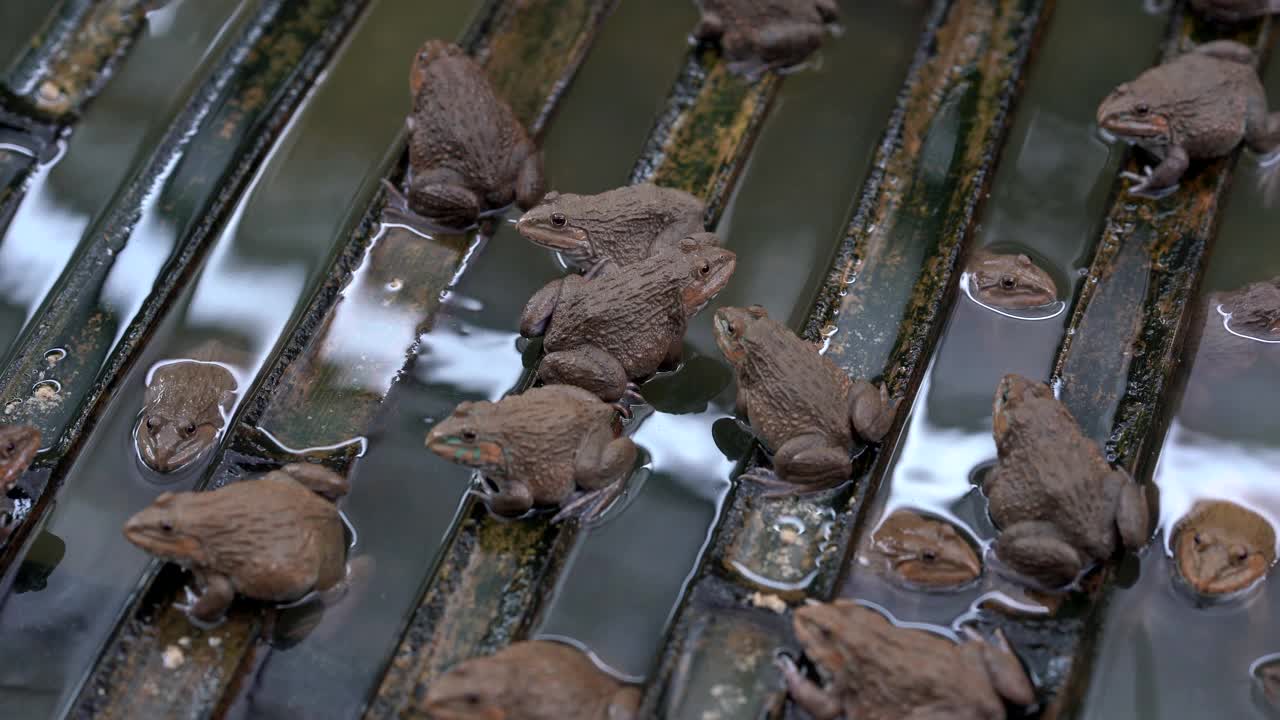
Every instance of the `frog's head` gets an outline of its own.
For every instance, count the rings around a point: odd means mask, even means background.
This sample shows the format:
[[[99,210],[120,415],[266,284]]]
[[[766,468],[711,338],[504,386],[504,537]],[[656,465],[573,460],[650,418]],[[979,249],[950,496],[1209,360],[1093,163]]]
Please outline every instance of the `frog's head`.
[[[1180,574],[1195,590],[1204,595],[1222,595],[1246,589],[1260,579],[1267,571],[1275,557],[1275,531],[1266,520],[1249,510],[1229,502],[1200,503],[1178,526],[1175,532],[1175,555]]]
[[[949,523],[906,511],[898,511],[891,516],[875,532],[873,539],[876,550],[885,557],[894,574],[909,585],[930,588],[951,588],[965,585],[978,577],[983,569],[980,560],[968,541]]]
[[[135,444],[142,460],[151,469],[160,473],[174,472],[190,464],[215,443],[221,427],[221,422],[212,423],[181,413],[171,417],[158,410],[149,408],[144,410],[135,429]]]
[[[767,311],[762,306],[754,305],[746,307],[723,307],[716,311],[713,324],[716,343],[730,364],[737,367],[744,363],[748,353],[744,341],[745,334],[750,326],[767,318]]]
[[[458,405],[452,414],[432,428],[425,439],[428,449],[447,460],[486,471],[499,471],[505,468],[506,462],[502,441],[492,429],[497,404],[486,401],[476,402],[464,402]]]
[[[1001,446],[1002,441],[1010,429],[1011,419],[1017,415],[1027,403],[1039,400],[1055,400],[1052,389],[1046,384],[1034,381],[1017,374],[1010,374],[1003,377],[996,390],[993,407],[994,432],[997,444]]]
[[[198,530],[199,508],[191,508],[192,500],[196,493],[177,493],[165,492],[156,498],[151,505],[135,514],[126,522],[123,532],[128,541],[154,556],[186,566],[206,566],[209,560]]]
[[[1049,274],[1037,266],[1031,258],[1024,254],[1005,254],[983,253],[970,264],[971,289],[982,304],[1004,309],[1018,309],[1043,306],[1054,302],[1059,298],[1056,284]]]
[[[225,423],[222,410],[234,400],[235,379],[225,367],[211,363],[184,360],[165,364],[155,369],[146,390],[144,407],[134,431],[135,444],[140,457],[147,466],[156,472],[165,473],[176,471],[193,462],[214,445]]]
[[[1251,284],[1231,296],[1230,301],[1222,310],[1231,314],[1230,325],[1231,329],[1237,332],[1264,340],[1280,340],[1280,277],[1271,280]]]
[[[19,478],[29,465],[40,448],[41,434],[39,430],[30,426],[8,425],[0,425],[0,493],[7,492]]]
[[[519,689],[518,677],[510,677],[509,664],[496,657],[482,657],[465,661],[456,666],[432,683],[419,708],[429,720],[506,720],[511,714],[505,692],[509,689]]]
[[[590,197],[572,194],[562,194],[554,191],[547,194],[538,205],[524,213],[516,224],[517,231],[528,240],[543,247],[560,252],[579,262],[594,256],[591,234],[591,229],[598,219],[590,201]]]
[[[1150,92],[1146,92],[1135,82],[1120,85],[1102,101],[1097,111],[1097,122],[1100,128],[1123,140],[1146,146],[1163,146],[1172,143],[1170,120],[1154,102]]]
[[[447,41],[436,39],[430,39],[425,42],[416,53],[411,68],[410,85],[411,95],[416,97],[425,82],[427,67],[433,62],[444,57],[465,56],[466,52],[460,46]]]
[[[714,234],[705,232],[692,235],[681,240],[675,249],[683,258],[688,273],[682,284],[682,303],[687,317],[694,315],[713,298],[728,284],[736,265],[736,254],[720,246],[718,238]]]

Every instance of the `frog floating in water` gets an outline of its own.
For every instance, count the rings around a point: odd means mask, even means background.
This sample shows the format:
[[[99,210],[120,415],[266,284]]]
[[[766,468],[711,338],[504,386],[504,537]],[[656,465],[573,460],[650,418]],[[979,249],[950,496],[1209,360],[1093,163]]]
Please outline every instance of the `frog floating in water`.
[[[543,336],[546,355],[539,365],[538,376],[545,384],[571,384],[587,389],[610,403],[635,392],[630,383],[645,379],[661,369],[674,367],[680,360],[688,321],[727,284],[735,268],[736,254],[719,246],[717,238],[709,232],[687,237],[644,260],[622,268],[607,262],[586,276],[571,275],[551,282],[531,297],[521,317],[520,332],[525,337]]]
[[[1233,375],[1252,367],[1262,355],[1275,348],[1271,343],[1280,343],[1280,276],[1269,280],[1250,284],[1233,291],[1210,293],[1203,308],[1203,332],[1195,349],[1198,367],[1202,365],[1216,376]]]
[[[1146,176],[1130,189],[1137,194],[1171,189],[1186,171],[1192,159],[1209,159],[1226,156],[1243,141],[1253,150],[1264,155],[1280,147],[1280,113],[1268,113],[1265,93],[1254,66],[1254,53],[1246,46],[1233,41],[1217,41],[1204,44],[1166,63],[1147,70],[1132,81],[1119,85],[1099,106],[1096,119],[1101,128],[1120,139],[1138,145],[1161,161],[1155,169],[1146,168]]]
[[[33,426],[0,424],[0,496],[10,491],[19,480],[30,464],[39,450],[42,437],[40,431]]]
[[[1190,0],[1190,6],[1197,12],[1208,18],[1224,22],[1239,22],[1269,14],[1280,13],[1280,0]]]
[[[967,641],[959,644],[929,631],[899,627],[874,610],[844,599],[801,607],[794,612],[793,629],[806,655],[827,679],[821,687],[802,674],[789,658],[780,661],[791,697],[816,720],[886,720],[902,718],[972,720],[1001,720],[1006,717],[1005,700],[1021,706],[1035,702],[1034,688],[1002,634],[997,631],[994,644],[984,640],[972,630],[966,632]]]
[[[580,268],[587,269],[606,259],[622,267],[646,259],[659,248],[669,246],[688,236],[702,232],[705,207],[701,200],[681,190],[659,187],[650,183],[642,183],[587,196],[552,192],[545,196],[540,204],[524,214],[516,224],[517,231],[535,244],[557,251]]]
[[[524,209],[532,208],[542,196],[545,188],[541,155],[526,130],[505,100],[494,91],[483,69],[457,45],[439,40],[428,40],[416,54],[412,68],[410,85],[414,100],[412,113],[407,120],[410,176],[407,201],[394,187],[389,187],[391,211],[406,214],[401,220],[412,227],[425,224],[451,231],[461,231],[476,225],[481,216],[501,211],[514,202]]]
[[[543,640],[516,642],[492,655],[463,661],[433,682],[415,710],[434,720],[632,720],[636,717],[641,694],[637,688],[619,682],[599,669],[581,651],[561,643]]]
[[[1144,545],[1150,533],[1147,503],[1141,488],[1124,471],[1110,467],[1096,444],[1085,438],[1073,417],[1048,386],[1017,375],[1005,375],[996,392],[994,402],[994,436],[999,459],[984,483],[991,516],[1001,531],[995,545],[996,556],[1012,569],[1049,587],[1061,587],[1071,582],[1092,564],[1109,558],[1119,544],[1133,551]]]
[[[962,587],[977,579],[982,571],[982,564],[972,546],[956,528],[947,522],[907,510],[897,510],[878,526],[872,536],[871,554],[873,563],[882,564],[887,574],[898,583],[907,587],[938,590]]]
[[[753,479],[782,491],[794,492],[800,487],[820,489],[845,482],[852,473],[851,453],[857,440],[876,443],[889,431],[898,404],[889,400],[886,388],[863,381],[853,381],[813,344],[800,339],[786,327],[770,318],[762,306],[720,308],[715,314],[714,329],[717,344],[734,371],[737,381],[737,413],[750,421],[753,431],[773,454],[773,473],[758,468],[750,473]]]
[[[1045,306],[1058,300],[1058,290],[1055,282],[1049,274],[1037,266],[1031,258],[1025,254],[995,253],[980,249],[968,261],[966,271],[969,275],[970,289],[975,299],[987,306],[1008,310],[1014,310]]]
[[[344,526],[334,502],[348,491],[347,479],[318,465],[295,463],[257,479],[235,482],[216,490],[204,492],[163,493],[148,507],[135,514],[124,526],[125,538],[148,553],[191,570],[202,592],[187,612],[199,622],[215,622],[222,617],[237,593],[255,599],[280,603],[297,601],[313,591],[325,591],[344,579],[346,550]]]
[[[1173,541],[1176,564],[1180,577],[1200,595],[1213,596],[1229,594],[1248,588],[1264,576],[1275,561],[1275,531],[1267,521],[1257,514],[1233,503],[1223,501],[1200,502],[1175,527]]]
[[[827,24],[837,21],[839,10],[837,0],[701,0],[702,16],[693,34],[699,41],[718,42],[731,68],[752,75],[766,69],[783,69],[800,64],[821,46]]]
[[[578,487],[589,493],[565,508],[559,517],[576,514],[575,508],[591,506],[582,513],[593,517],[615,496],[635,462],[637,448],[629,438],[619,436],[612,407],[588,391],[569,385],[547,385],[503,398],[497,402],[464,402],[429,432],[426,442],[428,448],[443,458],[478,469],[485,478],[483,497],[490,510],[502,515],[520,515],[536,506],[560,506],[570,500]]]
[[[148,467],[159,473],[173,472],[188,466],[215,444],[225,424],[224,412],[231,408],[237,388],[237,381],[230,371],[215,360],[228,354],[218,343],[209,343],[191,353],[189,358],[164,363],[153,370],[146,389],[142,413],[134,433],[135,445],[139,456]]]

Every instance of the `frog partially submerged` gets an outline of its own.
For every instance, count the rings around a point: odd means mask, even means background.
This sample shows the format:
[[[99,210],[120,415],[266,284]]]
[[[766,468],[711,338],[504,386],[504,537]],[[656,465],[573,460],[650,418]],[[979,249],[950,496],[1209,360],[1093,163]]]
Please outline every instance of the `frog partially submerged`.
[[[223,616],[237,593],[254,599],[280,603],[297,601],[312,592],[331,589],[345,578],[346,546],[343,523],[333,502],[348,491],[347,479],[315,464],[294,463],[257,479],[239,481],[209,492],[162,493],[152,504],[128,519],[123,533],[130,542],[161,559],[179,564],[193,572],[202,593],[188,609],[190,617],[201,622],[215,622]]]
[[[1233,503],[1223,501],[1200,502],[1175,527],[1173,541],[1176,566],[1182,579],[1199,594],[1209,596],[1230,594],[1250,587],[1265,575],[1276,559],[1276,538],[1274,529],[1264,518],[1249,510]]]
[[[715,313],[714,330],[717,344],[734,371],[737,381],[737,412],[748,419],[756,435],[773,454],[773,473],[757,470],[750,474],[757,480],[780,491],[825,488],[847,481],[852,471],[851,454],[856,441],[877,442],[890,430],[898,402],[889,400],[886,388],[862,380],[853,381],[813,344],[800,339],[790,329],[770,318],[763,307],[723,307]]]
[[[0,424],[0,495],[7,493],[16,484],[39,451],[42,437],[39,430],[33,426]]]
[[[143,409],[134,433],[135,445],[139,456],[148,467],[159,473],[173,472],[188,466],[214,445],[225,424],[224,413],[231,409],[237,388],[236,377],[216,359],[227,354],[217,343],[210,343],[190,353],[190,357],[160,364],[152,372],[146,389]]]
[[[1190,6],[1205,17],[1223,22],[1239,22],[1269,14],[1280,13],[1280,0],[1190,0]]]
[[[886,720],[892,718],[975,720],[1001,720],[1006,717],[1005,700],[1020,706],[1035,702],[1034,687],[1001,633],[997,631],[994,643],[983,640],[975,631],[966,630],[966,642],[959,643],[925,630],[898,627],[877,611],[844,599],[829,603],[812,604],[796,609],[792,627],[808,658],[816,665],[826,681],[820,686],[804,675],[790,659],[779,660],[792,699],[817,720]]]
[[[674,367],[680,361],[687,322],[728,283],[735,266],[735,253],[720,247],[717,238],[709,232],[688,237],[640,262],[623,267],[606,262],[585,276],[572,275],[549,283],[531,297],[522,314],[519,330],[524,337],[543,336],[544,355],[537,374],[544,383],[578,385],[613,403],[634,390],[633,383],[645,379],[661,369]]]
[[[389,207],[404,214],[400,221],[457,232],[475,226],[481,216],[501,211],[515,202],[523,209],[532,208],[544,194],[544,180],[541,155],[527,131],[505,100],[494,91],[483,69],[457,45],[439,40],[428,40],[415,56],[409,82],[413,98],[413,110],[406,122],[409,139],[409,184],[407,201],[391,186]]]
[[[479,491],[492,512],[504,515],[520,515],[536,506],[561,506],[570,501],[578,487],[587,491],[585,495],[565,507],[559,517],[580,513],[592,517],[616,494],[635,462],[637,450],[631,439],[621,436],[614,418],[613,408],[588,391],[569,385],[547,385],[503,398],[497,402],[464,402],[429,432],[426,441],[428,448],[443,458],[478,469],[483,475],[485,486]]]
[[[999,458],[984,484],[991,516],[1001,531],[995,545],[996,557],[1014,570],[1042,584],[1054,588],[1067,585],[1091,565],[1111,557],[1118,544],[1135,551],[1145,543],[1150,533],[1147,503],[1141,488],[1122,470],[1109,466],[1097,445],[1084,436],[1073,417],[1048,386],[1014,374],[1004,376],[994,398],[994,436]]]
[[[432,683],[415,710],[433,720],[632,720],[637,716],[640,694],[637,688],[619,682],[599,669],[581,651],[561,643],[543,640],[516,642],[490,656],[475,658],[460,663]]]
[[[701,0],[702,16],[694,34],[699,41],[718,42],[731,68],[753,75],[765,69],[781,69],[800,64],[821,46],[827,24],[837,20],[840,11],[836,0]]]
[[[975,299],[985,305],[1001,309],[1012,310],[1044,306],[1058,300],[1058,290],[1052,277],[1042,269],[1026,254],[1001,253],[979,250],[973,254],[966,265],[971,291]]]
[[[874,562],[881,563],[889,576],[900,584],[909,587],[935,590],[957,588],[968,584],[980,576],[982,569],[981,561],[968,540],[950,523],[908,510],[898,510],[885,519],[872,534],[871,550]]]
[[[1236,374],[1254,365],[1262,354],[1270,352],[1280,341],[1280,276],[1266,281],[1252,283],[1233,291],[1216,292],[1209,295],[1202,310],[1203,318],[1203,331],[1195,348],[1197,370],[1204,368],[1216,377]]]
[[[1243,141],[1257,153],[1268,153],[1280,147],[1280,113],[1268,113],[1265,93],[1254,66],[1254,53],[1246,46],[1233,41],[1217,41],[1204,44],[1166,63],[1147,70],[1132,81],[1120,85],[1101,102],[1096,115],[1099,126],[1119,139],[1138,145],[1161,161],[1155,169],[1148,168],[1131,191],[1138,193],[1160,191],[1173,187],[1188,169],[1191,159],[1211,159],[1227,155]]]
[[[535,244],[557,251],[580,268],[587,269],[602,261],[611,261],[618,265],[629,265],[649,257],[657,248],[671,245],[686,237],[703,231],[704,203],[685,191],[643,183],[623,187],[592,195],[548,193],[541,203],[524,214],[516,224],[517,231]]]

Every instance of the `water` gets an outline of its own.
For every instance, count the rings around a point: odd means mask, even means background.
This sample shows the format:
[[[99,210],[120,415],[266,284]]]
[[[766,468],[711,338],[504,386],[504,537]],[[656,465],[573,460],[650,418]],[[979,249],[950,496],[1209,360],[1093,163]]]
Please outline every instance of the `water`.
[[[10,2],[0,5],[0,81],[7,85],[8,75],[13,70],[15,65],[32,46],[31,39],[37,35],[59,6],[63,4],[60,0],[28,0],[21,2]]]
[[[996,456],[990,428],[992,397],[1002,375],[1013,372],[1046,381],[1069,317],[1067,312],[1100,231],[1098,226],[1121,155],[1121,147],[1109,148],[1095,136],[1096,104],[1114,87],[1151,64],[1168,21],[1144,14],[1140,2],[1121,6],[1101,0],[1056,5],[1048,34],[1034,62],[973,244],[998,252],[1027,252],[1056,280],[1061,303],[1040,315],[997,313],[962,293],[957,296],[940,340],[870,512],[871,530],[897,508],[913,508],[954,522],[979,548],[988,545],[995,533],[975,484]],[[888,607],[900,619],[949,626],[983,598],[1014,604],[1027,602],[1018,586],[988,571],[980,582],[955,593],[906,592],[885,581],[870,568],[865,534],[842,595],[867,599]],[[1083,33],[1092,39],[1087,45],[1078,42]]]
[[[842,2],[843,37],[829,39],[821,52],[820,68],[788,75],[717,232],[738,255],[736,272],[727,289],[692,321],[686,337],[685,362],[679,371],[646,384],[642,390],[657,412],[643,420],[633,438],[649,455],[644,481],[627,506],[608,523],[582,533],[534,634],[567,638],[591,649],[603,663],[630,679],[645,678],[662,644],[665,629],[708,541],[738,457],[721,451],[712,433],[712,425],[733,415],[733,377],[713,341],[711,317],[719,306],[762,304],[776,317],[797,327],[828,267],[910,62],[915,38],[923,26],[925,3],[858,3]],[[857,91],[850,91],[850,77],[859,76]],[[876,73],[858,73],[871,66]]]
[[[26,194],[0,240],[0,356],[7,355],[26,322],[30,320],[91,227],[108,207],[118,188],[150,156],[157,141],[189,101],[189,93],[203,82],[227,42],[232,40],[254,4],[246,0],[177,0],[147,14],[147,25],[100,95],[94,100],[56,160],[38,168],[30,180]],[[137,256],[151,258],[158,253],[143,251]]]
[[[1252,686],[1250,667],[1260,658],[1280,651],[1280,587],[1274,574],[1240,598],[1209,604],[1194,597],[1176,578],[1177,571],[1167,549],[1170,530],[1200,500],[1228,500],[1255,511],[1274,527],[1280,527],[1280,393],[1275,382],[1280,345],[1258,345],[1255,364],[1227,374],[1214,371],[1221,360],[1189,351],[1183,361],[1190,375],[1153,475],[1160,494],[1159,533],[1142,555],[1140,576],[1112,592],[1084,706],[1088,717],[1210,717],[1254,718],[1275,717],[1275,709],[1267,711]],[[1205,293],[1237,290],[1243,285],[1280,276],[1280,254],[1272,242],[1277,204],[1275,168],[1261,167],[1256,156],[1246,151],[1238,165],[1230,199],[1203,283]],[[1267,78],[1268,97],[1280,99],[1280,65],[1272,61]]]

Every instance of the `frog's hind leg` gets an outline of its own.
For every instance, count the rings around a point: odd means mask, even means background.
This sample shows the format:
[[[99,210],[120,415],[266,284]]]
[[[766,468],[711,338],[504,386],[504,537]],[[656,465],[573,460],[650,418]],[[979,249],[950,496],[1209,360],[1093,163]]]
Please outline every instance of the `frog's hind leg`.
[[[601,424],[585,438],[579,449],[575,459],[574,478],[577,486],[591,490],[601,489],[623,479],[633,466],[638,453],[636,445],[629,437],[613,437],[613,430],[608,424]]]
[[[874,385],[862,379],[853,383],[849,393],[849,412],[852,428],[859,438],[869,443],[876,443],[883,439],[890,429],[895,418],[899,400],[891,400],[886,385]]]
[[[852,473],[852,465],[847,448],[833,447],[829,440],[818,435],[802,435],[793,438],[781,445],[774,456],[774,469],[780,477],[791,483],[808,487],[830,487],[848,479]]]
[[[606,402],[614,402],[622,398],[627,390],[628,380],[625,370],[619,361],[603,349],[591,344],[573,349],[553,352],[544,357],[538,368],[538,377],[546,384],[566,384],[578,386],[595,394]]]
[[[826,691],[800,672],[794,661],[782,654],[776,661],[783,674],[791,698],[816,720],[834,720],[842,715],[843,709],[837,698]]]
[[[520,208],[527,210],[538,204],[546,193],[546,185],[541,152],[534,150],[530,150],[522,162],[516,182],[516,202]]]
[[[1040,521],[1027,521],[1014,524],[1002,531],[995,542],[995,553],[1000,560],[1014,570],[1050,588],[1059,588],[1071,583],[1085,568],[1085,560],[1077,549],[1064,539],[1054,524]]]
[[[1247,112],[1245,141],[1249,148],[1260,155],[1272,155],[1280,151],[1280,112],[1268,112],[1263,98],[1251,101]]]

